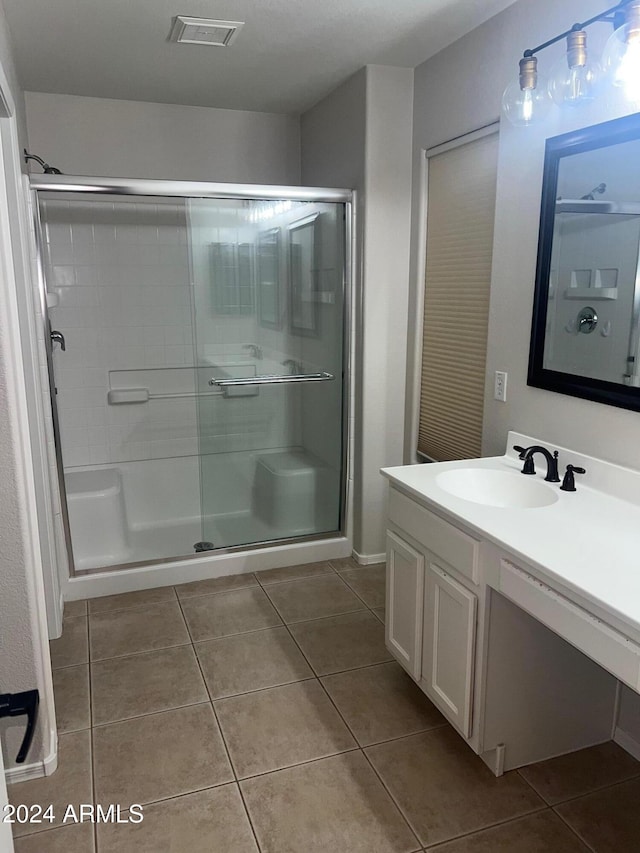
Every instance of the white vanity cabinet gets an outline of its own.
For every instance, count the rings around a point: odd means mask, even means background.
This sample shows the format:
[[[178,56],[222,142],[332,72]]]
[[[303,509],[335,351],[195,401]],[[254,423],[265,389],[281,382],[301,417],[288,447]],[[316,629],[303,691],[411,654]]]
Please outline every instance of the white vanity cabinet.
[[[391,488],[389,503],[389,528],[387,532],[387,568],[386,641],[388,649],[436,705],[465,738],[471,738],[478,604],[478,553],[480,542],[395,489]]]
[[[530,447],[545,443],[538,438],[510,432],[505,456],[382,469],[389,482],[387,613],[387,648],[471,747],[495,774],[608,741],[612,737],[640,756],[640,741],[619,727],[618,712],[621,683],[640,694],[640,577],[637,570],[638,529],[640,524],[640,473],[555,446],[561,458],[588,470],[576,492],[565,492],[545,481],[541,470],[536,477],[523,477],[515,446]],[[588,537],[589,547],[578,547],[582,533]]]

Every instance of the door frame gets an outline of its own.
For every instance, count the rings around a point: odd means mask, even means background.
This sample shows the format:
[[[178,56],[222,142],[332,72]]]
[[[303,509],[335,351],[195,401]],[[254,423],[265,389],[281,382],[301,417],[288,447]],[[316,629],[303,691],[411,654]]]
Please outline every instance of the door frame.
[[[33,683],[26,686],[40,690],[40,718],[35,742],[40,744],[41,757],[31,763],[6,769],[0,760],[0,802],[5,797],[5,781],[21,781],[53,773],[57,765],[57,739],[47,617],[47,604],[60,607],[59,593],[54,582],[43,569],[43,550],[47,543],[46,534],[39,515],[38,490],[43,489],[48,466],[45,447],[42,443],[41,422],[34,423],[35,412],[41,412],[42,403],[39,364],[34,358],[35,343],[32,338],[32,312],[25,317],[24,305],[32,298],[32,282],[30,272],[30,256],[22,168],[22,157],[15,103],[4,67],[0,61],[0,288],[3,306],[7,310],[2,327],[6,337],[6,383],[11,404],[9,408],[14,446],[16,500],[20,505],[22,542],[26,593],[25,636],[30,642],[33,667]],[[14,848],[5,841],[5,832],[0,825],[0,841],[9,852]],[[1,690],[23,689],[23,685],[2,683]]]

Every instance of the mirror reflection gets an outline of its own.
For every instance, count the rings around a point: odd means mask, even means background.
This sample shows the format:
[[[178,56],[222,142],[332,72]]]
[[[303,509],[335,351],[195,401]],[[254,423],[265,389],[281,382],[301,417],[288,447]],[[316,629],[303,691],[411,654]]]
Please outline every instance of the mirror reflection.
[[[537,273],[528,384],[628,408],[640,409],[640,299],[640,174],[635,166],[640,160],[640,115],[634,115],[547,140],[544,171]]]
[[[559,165],[548,298],[548,319],[543,365],[548,369],[614,382],[640,385],[636,304],[638,300],[640,241],[640,175],[629,166],[640,161],[640,141],[635,140],[612,147],[601,148],[564,158]]]

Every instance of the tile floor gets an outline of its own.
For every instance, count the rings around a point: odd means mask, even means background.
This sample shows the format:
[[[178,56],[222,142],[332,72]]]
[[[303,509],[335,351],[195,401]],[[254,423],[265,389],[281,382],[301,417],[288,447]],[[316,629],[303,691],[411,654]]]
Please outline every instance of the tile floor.
[[[51,644],[60,741],[59,770],[50,778],[11,786],[11,802],[52,804],[59,817],[67,803],[145,804],[143,823],[18,827],[15,853],[342,853],[409,853],[426,849],[447,853],[635,853],[640,850],[640,764],[610,743],[494,778],[389,655],[384,644],[384,566],[360,568],[351,560],[339,560],[67,604],[63,637]]]

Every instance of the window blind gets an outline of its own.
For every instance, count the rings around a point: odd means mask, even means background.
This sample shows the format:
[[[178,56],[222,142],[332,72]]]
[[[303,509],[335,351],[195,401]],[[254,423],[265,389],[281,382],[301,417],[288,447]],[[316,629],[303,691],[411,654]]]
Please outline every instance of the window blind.
[[[492,134],[428,158],[427,229],[423,343],[418,453],[436,461],[478,457],[481,452],[482,425],[497,165],[498,135]]]

